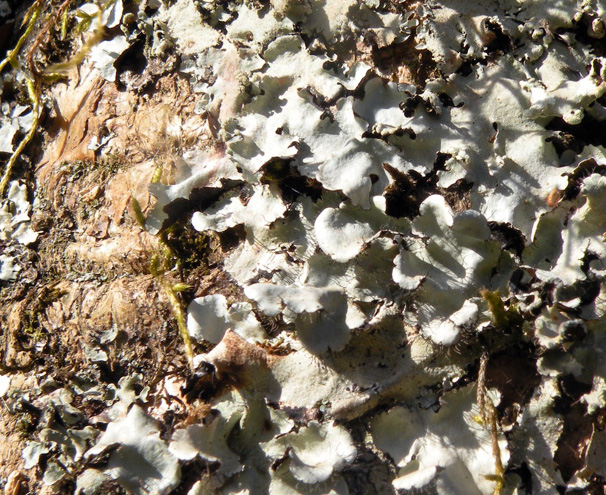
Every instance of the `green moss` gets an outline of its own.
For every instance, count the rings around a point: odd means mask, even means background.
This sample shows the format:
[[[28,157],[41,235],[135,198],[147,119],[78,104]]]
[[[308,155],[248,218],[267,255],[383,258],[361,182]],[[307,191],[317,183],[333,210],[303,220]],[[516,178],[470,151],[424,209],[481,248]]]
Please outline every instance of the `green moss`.
[[[523,323],[523,318],[514,307],[506,308],[505,304],[499,291],[482,290],[480,294],[487,303],[492,315],[493,324],[498,328],[505,330],[512,330],[516,328],[520,328]]]
[[[103,199],[98,198],[86,203],[82,203],[80,210],[80,217],[83,221],[94,217],[95,212],[103,205]]]
[[[139,203],[132,195],[130,201],[132,209],[135,219],[141,228],[143,229],[145,228],[146,220]]]
[[[89,175],[94,172],[102,174],[102,178],[106,178],[116,174],[120,171],[124,169],[125,163],[124,157],[120,154],[108,154],[107,156],[94,160],[77,160],[73,162],[64,162],[63,166],[69,168],[70,174],[70,178],[73,180],[79,180]]]
[[[114,175],[124,169],[125,161],[123,155],[118,153],[111,153],[97,161],[97,168],[106,172],[108,176]]]
[[[43,340],[45,333],[41,320],[41,318],[46,308],[50,306],[54,302],[60,299],[66,292],[56,288],[54,284],[43,289],[35,299],[30,307],[26,310],[25,314],[26,324],[24,328],[24,332],[35,341],[39,341]]]
[[[178,222],[161,234],[162,240],[170,251],[176,264],[180,269],[190,270],[213,263],[210,260],[221,250],[221,244],[217,235],[195,231],[189,224],[189,219]]]
[[[32,415],[28,413],[22,413],[17,422],[15,426],[20,438],[25,440],[26,439],[30,439],[32,434],[36,431],[37,423],[37,419]]]

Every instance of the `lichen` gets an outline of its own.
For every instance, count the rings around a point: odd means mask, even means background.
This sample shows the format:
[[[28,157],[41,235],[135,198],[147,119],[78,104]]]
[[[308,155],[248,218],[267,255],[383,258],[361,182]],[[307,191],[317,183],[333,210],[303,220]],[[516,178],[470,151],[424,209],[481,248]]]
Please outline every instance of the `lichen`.
[[[600,132],[588,133],[588,122],[603,130],[606,60],[603,56],[604,10],[597,2],[480,2],[290,1],[150,1],[123,5],[119,0],[96,6],[88,3],[79,9],[94,37],[102,24],[113,31],[85,52],[105,82],[122,81],[120,57],[126,50],[141,50],[147,64],[179,54],[173,80],[187,85],[194,114],[207,126],[205,142],[179,140],[180,123],[162,134],[174,146],[174,163],[161,161],[148,188],[156,201],[145,210],[134,196],[130,200],[135,221],[159,242],[149,270],[164,294],[185,346],[191,370],[178,372],[178,360],[160,364],[151,389],[135,393],[135,383],[125,379],[106,402],[103,434],[73,404],[86,394],[63,388],[36,396],[63,424],[48,422],[24,452],[27,469],[39,467],[46,485],[59,486],[73,476],[77,493],[94,494],[110,479],[129,493],[160,494],[183,489],[190,493],[357,493],[353,480],[369,452],[388,467],[392,491],[456,494],[552,493],[556,488],[586,490],[606,476],[598,461],[604,447],[601,419],[606,406],[605,319],[606,142]],[[27,190],[15,181],[0,214],[1,241],[34,244]],[[203,287],[172,280],[207,276],[197,261],[179,262],[177,252],[206,251],[209,238],[220,244],[223,256],[213,268],[234,287],[229,295],[212,275]],[[27,108],[14,107],[1,123],[0,152],[13,153],[15,136],[29,132]],[[536,375],[519,391],[505,357],[518,353]],[[9,283],[20,276],[16,260],[1,254],[0,279]],[[179,251],[175,223],[188,221],[197,240]],[[107,367],[107,351],[89,343],[83,346],[88,362]],[[89,142],[94,152],[106,157],[116,136],[110,133]],[[412,61],[424,66],[425,81],[413,76]]]

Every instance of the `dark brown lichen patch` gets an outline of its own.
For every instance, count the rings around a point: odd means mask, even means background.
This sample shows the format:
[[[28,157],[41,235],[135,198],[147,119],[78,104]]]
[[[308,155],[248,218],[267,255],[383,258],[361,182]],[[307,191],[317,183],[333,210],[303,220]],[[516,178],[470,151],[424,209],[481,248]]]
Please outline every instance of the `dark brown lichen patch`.
[[[565,150],[571,150],[578,155],[586,145],[602,146],[606,146],[606,121],[601,121],[586,112],[582,120],[579,124],[573,124],[567,123],[562,117],[555,117],[546,125],[546,129],[550,131],[554,131],[553,135],[548,139],[553,143],[556,150],[560,156]]]
[[[290,324],[285,322],[282,314],[274,316],[268,316],[259,311],[255,311],[255,315],[264,329],[270,337],[275,337],[282,332],[287,330],[294,331],[294,324]],[[268,352],[278,355],[284,355],[289,354],[290,350],[275,348],[270,345],[271,344],[260,343],[260,346],[264,348]]]
[[[581,260],[581,269],[585,275],[589,275],[592,261],[597,261],[601,259],[597,253],[590,251],[586,251],[583,256]]]
[[[508,223],[490,221],[488,225],[491,231],[491,236],[502,244],[504,250],[509,250],[515,253],[519,257],[521,256],[525,246],[526,240],[523,233]]]
[[[388,164],[384,163],[383,166],[394,181],[386,188],[384,195],[386,202],[386,214],[393,217],[398,218],[405,217],[411,219],[418,215],[420,206],[425,199],[436,191],[438,179],[436,174],[423,175],[413,170],[406,173],[401,172],[395,168]]]
[[[301,175],[296,167],[291,160],[286,160],[279,158],[272,158],[262,166],[260,182],[266,184],[276,183],[281,190],[283,200],[289,203],[293,202],[300,196],[306,196],[316,203],[322,196],[322,186],[320,182],[315,179]]]
[[[562,158],[563,154],[568,151],[572,151],[576,155],[581,153],[585,145],[581,139],[573,134],[562,130],[554,131],[554,133],[545,140],[552,143],[559,157]]]
[[[577,198],[581,191],[583,179],[595,173],[606,177],[606,164],[599,164],[592,158],[587,160],[582,161],[571,174],[568,175],[568,185],[564,190],[562,196],[564,200],[573,200]]]
[[[441,190],[441,192],[446,201],[455,213],[467,210],[471,208],[471,202],[470,195],[473,185],[473,183],[463,179],[459,179],[449,187]]]
[[[532,473],[528,466],[527,462],[523,462],[518,465],[510,465],[506,471],[506,475],[511,473],[517,475],[520,479],[518,487],[518,493],[526,495],[529,495],[533,493],[532,486]]]
[[[536,367],[535,349],[529,345],[511,347],[490,356],[486,371],[486,388],[497,388],[501,394],[501,400],[496,409],[501,419],[511,425],[515,424],[517,413],[530,399],[535,389],[542,381]]]
[[[386,214],[396,218],[405,217],[411,219],[419,215],[421,203],[429,196],[433,194],[441,194],[455,213],[469,209],[471,205],[470,194],[473,184],[461,178],[446,188],[438,187],[439,176],[436,171],[445,169],[444,164],[450,155],[438,153],[434,164],[434,168],[430,173],[423,175],[413,170],[403,173],[388,164],[382,165],[394,181],[385,189],[384,196],[386,200]]]
[[[579,400],[581,396],[591,391],[591,384],[583,383],[577,380],[571,374],[558,378],[558,386],[561,392],[556,398],[554,406],[554,412],[561,415],[564,421],[563,431],[558,441],[554,460],[566,483],[580,469],[585,465],[585,452],[593,431],[594,418],[587,414],[586,405]]]
[[[220,385],[217,376],[217,371],[214,365],[202,361],[198,367],[198,369],[186,378],[185,385],[181,388],[181,392],[185,397],[189,404],[197,400],[206,401],[215,396],[221,388],[227,385],[228,387],[234,384],[224,384]]]
[[[360,418],[348,423],[347,426],[358,449],[358,454],[355,461],[344,469],[343,476],[352,495],[393,495],[393,487],[392,482],[396,475],[396,467],[391,459],[384,453],[369,445],[366,441],[369,429],[367,425],[368,421],[366,418]]]
[[[137,94],[148,94],[152,95],[156,89],[156,84],[159,78],[168,74],[176,68],[179,59],[177,55],[171,54],[164,58],[156,57],[146,57],[143,52],[143,41],[137,41],[128,48],[116,62],[116,66],[119,74],[119,81],[130,91]]]
[[[570,301],[574,305],[577,300],[581,305],[585,305],[593,303],[600,293],[601,289],[601,284],[600,280],[590,275],[586,280],[578,280],[570,286],[564,287],[559,287],[557,290],[557,300],[565,305]],[[566,310],[573,313],[577,311],[577,308],[565,307]]]
[[[505,31],[500,23],[489,19],[484,21],[484,26],[489,34],[490,40],[484,49],[485,53],[489,55],[496,56],[510,52],[514,50],[514,42],[511,36]]]
[[[451,157],[452,159],[452,155],[448,153],[438,152],[434,161],[433,166],[433,171],[445,171],[447,170],[446,163]]]
[[[416,43],[413,36],[404,42],[392,44],[384,47],[379,47],[376,42],[370,41],[372,48],[371,55],[373,63],[381,73],[389,77],[390,80],[400,83],[413,84],[420,87],[424,87],[429,80],[437,78],[439,74],[430,52],[427,50],[420,50],[416,47]]]
[[[197,457],[183,464],[181,470],[181,483],[170,493],[173,495],[187,495],[192,492],[192,487],[197,483],[211,483],[207,480],[217,471],[221,464],[218,461],[212,462]],[[102,493],[115,493],[107,491]]]
[[[307,426],[310,421],[322,421],[324,416],[322,411],[318,408],[294,407],[279,403],[269,403],[269,406],[276,410],[280,410],[286,413],[290,419],[298,425],[303,426]]]
[[[372,30],[366,30],[363,35],[356,43],[356,58],[368,64],[383,77],[395,82],[415,85],[422,88],[431,80],[440,76],[430,51],[425,49],[418,49],[416,38],[416,26],[412,25],[408,37],[403,41],[392,42],[388,44],[383,40]],[[414,19],[415,15],[410,15],[416,9],[412,6],[408,7],[401,3],[396,6],[389,2],[387,10],[399,12],[406,16],[410,20]]]

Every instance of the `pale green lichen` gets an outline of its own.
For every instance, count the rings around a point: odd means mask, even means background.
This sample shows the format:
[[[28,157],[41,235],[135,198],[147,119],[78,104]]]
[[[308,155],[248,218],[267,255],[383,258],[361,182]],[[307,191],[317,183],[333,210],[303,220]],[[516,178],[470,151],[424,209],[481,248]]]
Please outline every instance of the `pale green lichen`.
[[[590,20],[590,36],[600,36],[603,8],[590,2],[425,2],[411,11],[381,2],[321,1],[227,2],[181,0],[140,9],[140,26],[152,53],[165,54],[173,45],[184,54],[180,67],[199,99],[195,111],[212,119],[223,150],[190,150],[178,160],[173,184],[150,184],[157,203],[144,225],[160,238],[174,219],[167,213],[172,202],[204,198],[204,207],[192,214],[192,228],[220,236],[237,230],[243,239],[221,264],[249,301],[234,301],[213,292],[192,300],[186,314],[177,295],[181,287],[167,283],[168,253],[157,256],[151,270],[166,292],[198,381],[193,387],[208,407],[197,422],[161,436],[151,414],[131,402],[115,408],[115,416],[85,459],[107,451],[110,463],[83,471],[78,480],[80,488],[110,476],[132,493],[167,493],[179,483],[179,471],[195,461],[215,468],[192,485],[190,493],[347,493],[347,477],[361,447],[388,455],[384,462],[394,468],[393,491],[432,490],[440,494],[501,494],[523,489],[515,472],[529,466],[533,493],[549,493],[568,482],[581,490],[589,487],[604,440],[596,430],[589,440],[591,448],[572,481],[564,479],[559,450],[566,440],[565,419],[554,410],[566,376],[589,386],[574,399],[592,415],[604,408],[603,324],[606,253],[604,247],[605,143],[592,143],[579,152],[564,135],[589,117],[603,126],[606,60],[581,38],[570,34]],[[515,373],[498,357],[523,348],[533,380],[516,396],[496,372]],[[411,73],[384,79],[391,56],[408,60]],[[370,438],[353,441],[347,420],[367,421]],[[433,60],[430,81],[413,74],[411,59]],[[41,441],[27,450],[28,467],[37,466],[46,449]],[[194,358],[192,338],[217,346]],[[127,35],[105,42],[123,49],[131,42]],[[278,322],[275,336],[260,327],[271,317]],[[56,460],[50,460],[49,481],[61,478]],[[153,476],[135,463],[137,459],[157,468]],[[106,59],[105,76],[115,77],[113,63]],[[141,210],[133,203],[136,220],[143,224]],[[501,393],[488,389],[490,379]],[[136,439],[129,430],[144,430]],[[287,348],[286,356],[271,354]]]

